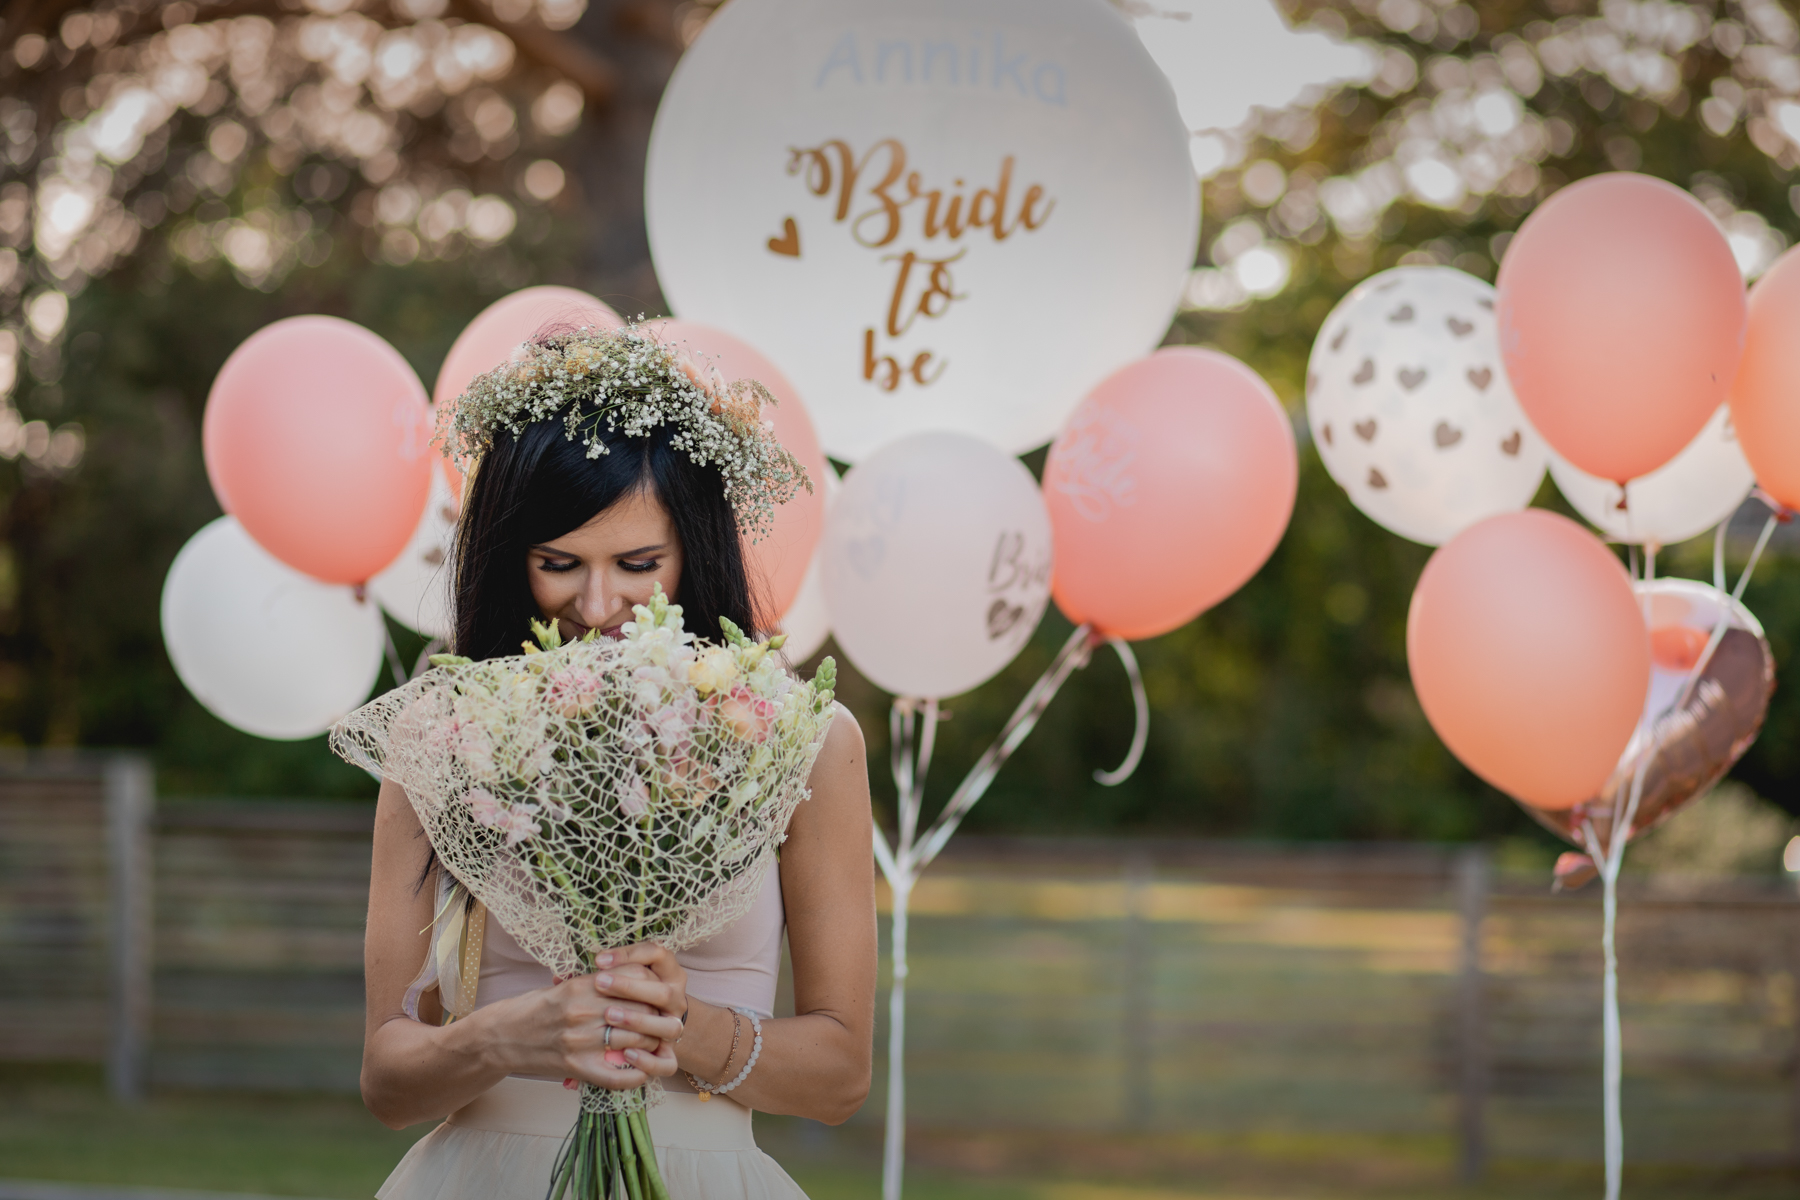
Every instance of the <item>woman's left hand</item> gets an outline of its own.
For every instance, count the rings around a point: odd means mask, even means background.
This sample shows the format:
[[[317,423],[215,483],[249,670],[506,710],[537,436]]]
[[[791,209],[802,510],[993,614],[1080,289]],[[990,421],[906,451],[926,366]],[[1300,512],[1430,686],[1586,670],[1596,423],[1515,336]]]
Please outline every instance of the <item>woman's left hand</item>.
[[[673,1073],[675,1058],[672,1047],[682,1036],[689,1003],[686,991],[687,973],[669,950],[655,942],[643,942],[619,950],[599,952],[594,959],[594,984],[600,995],[632,1003],[610,1006],[605,1013],[606,1024],[637,1034],[648,1041],[661,1042],[660,1052],[653,1054],[635,1049],[625,1050],[632,1063],[648,1073],[665,1076]],[[640,971],[617,971],[628,964],[640,967]],[[650,1012],[636,1006],[646,1005]]]

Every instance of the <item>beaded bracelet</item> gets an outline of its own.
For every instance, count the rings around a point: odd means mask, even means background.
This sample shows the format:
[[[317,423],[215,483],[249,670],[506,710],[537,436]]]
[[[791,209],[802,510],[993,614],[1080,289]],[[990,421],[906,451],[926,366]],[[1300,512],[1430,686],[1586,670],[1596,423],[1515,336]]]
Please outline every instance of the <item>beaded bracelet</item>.
[[[699,1092],[701,1101],[706,1102],[713,1096],[722,1096],[737,1088],[750,1074],[758,1060],[763,1042],[760,1019],[752,1010],[745,1008],[733,1008],[732,1012],[748,1018],[753,1028],[753,1042],[749,1058],[740,1073],[728,1083],[720,1085],[708,1085],[689,1074],[689,1080]]]

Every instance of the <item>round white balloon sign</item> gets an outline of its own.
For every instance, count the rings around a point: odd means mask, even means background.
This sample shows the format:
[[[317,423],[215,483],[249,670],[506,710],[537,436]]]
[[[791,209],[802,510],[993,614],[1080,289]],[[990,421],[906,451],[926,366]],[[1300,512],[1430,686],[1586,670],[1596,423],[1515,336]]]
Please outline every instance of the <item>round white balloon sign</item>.
[[[1023,647],[1040,620],[1050,594],[1051,544],[1048,514],[1035,481],[1020,461],[977,439],[955,433],[923,433],[890,443],[849,472],[828,516],[819,559],[831,630],[851,663],[878,687],[900,696],[939,698],[969,691],[1001,670]]]
[[[1112,369],[1153,349],[1166,331],[1195,251],[1199,193],[1172,90],[1128,24],[1105,0],[734,0],[714,17],[680,63],[661,101],[648,152],[646,199],[650,245],[662,289],[677,315],[735,333],[772,359],[805,396],[827,453],[850,462],[907,433],[935,429],[964,432],[1016,453],[1047,442],[1080,398]]]

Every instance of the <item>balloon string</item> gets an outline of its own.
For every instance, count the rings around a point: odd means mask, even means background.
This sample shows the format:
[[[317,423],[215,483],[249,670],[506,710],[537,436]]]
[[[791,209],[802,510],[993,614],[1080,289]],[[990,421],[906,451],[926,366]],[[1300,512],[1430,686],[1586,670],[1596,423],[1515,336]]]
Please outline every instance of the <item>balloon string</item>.
[[[421,650],[416,660],[410,678],[416,678],[429,668],[431,656],[443,652],[447,649],[448,644],[443,638],[432,638]]]
[[[385,657],[396,687],[404,686],[408,681],[408,677],[400,658],[398,650],[384,616],[382,621]]]
[[[1590,820],[1584,820],[1582,828],[1589,855],[1599,869],[1603,884],[1603,1109],[1606,1200],[1619,1200],[1622,1178],[1622,1026],[1618,994],[1618,966],[1616,944],[1617,888],[1623,857],[1641,801],[1647,771],[1659,748],[1661,718],[1685,707],[1728,626],[1733,607],[1739,602],[1782,513],[1773,508],[1730,597],[1731,604],[1723,604],[1704,651],[1690,670],[1678,699],[1655,715],[1645,713],[1631,743],[1647,736],[1648,743],[1639,754],[1622,819],[1617,811],[1603,848]],[[1724,561],[1725,522],[1715,535],[1714,580],[1721,593],[1726,579]],[[1653,575],[1655,546],[1646,546],[1646,583]],[[1636,555],[1632,554],[1632,571],[1636,575]]]
[[[1728,628],[1733,609],[1739,604],[1756,567],[1781,517],[1780,511],[1771,511],[1730,596],[1731,603],[1721,605],[1721,610],[1702,652],[1689,672],[1679,695],[1666,711],[1678,711],[1690,701],[1698,683]],[[1723,521],[1715,541],[1715,582],[1722,582],[1725,577],[1723,558]]]
[[[1622,821],[1616,812],[1603,850],[1590,819],[1583,822],[1583,830],[1589,853],[1601,872],[1603,884],[1603,1138],[1606,1179],[1606,1200],[1618,1200],[1621,1185],[1623,1141],[1621,1099],[1622,1069],[1622,1042],[1618,990],[1618,970],[1615,935],[1617,903],[1617,886],[1624,850],[1639,806],[1647,770],[1657,748],[1656,723],[1641,719],[1639,733],[1633,735],[1634,743],[1648,722],[1652,744],[1639,756]]]
[[[921,841],[914,862],[921,869],[935,859],[967,813],[987,790],[1004,762],[1031,731],[1070,673],[1086,664],[1095,645],[1102,639],[1085,623],[1074,630],[1054,660],[1021,701],[995,741],[991,744],[960,784]]]
[[[1140,764],[1147,742],[1150,714],[1147,696],[1137,661],[1128,643],[1119,638],[1109,637],[1107,641],[1117,653],[1129,679],[1134,707],[1134,729],[1133,738],[1125,760],[1114,770],[1095,770],[1094,779],[1105,786],[1117,786],[1130,778]]]

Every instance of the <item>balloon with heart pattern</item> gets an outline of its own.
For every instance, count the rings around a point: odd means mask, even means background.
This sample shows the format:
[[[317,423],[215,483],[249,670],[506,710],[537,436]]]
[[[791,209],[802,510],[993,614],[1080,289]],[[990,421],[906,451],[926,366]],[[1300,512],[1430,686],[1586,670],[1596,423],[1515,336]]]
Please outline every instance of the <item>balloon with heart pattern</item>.
[[[1585,851],[1584,826],[1591,824],[1602,848],[1609,845],[1616,811],[1621,816],[1639,766],[1648,757],[1638,805],[1627,836],[1638,837],[1714,786],[1753,743],[1764,721],[1775,681],[1773,655],[1760,623],[1741,603],[1701,582],[1671,578],[1633,585],[1647,609],[1652,659],[1651,681],[1644,704],[1644,720],[1626,748],[1612,776],[1593,798],[1557,812],[1526,806],[1528,812],[1548,829]],[[1560,887],[1577,887],[1592,877],[1593,862],[1584,855],[1565,855],[1555,870]],[[1708,642],[1721,619],[1724,633],[1708,657]],[[1697,666],[1698,679],[1688,683]]]
[[[1668,463],[1623,485],[1585,473],[1551,450],[1550,473],[1565,498],[1587,520],[1614,541],[1667,546],[1692,538],[1731,518],[1757,481],[1734,433],[1729,405],[1721,405],[1696,437]]]
[[[1541,484],[1549,453],[1516,401],[1501,366],[1492,286],[1465,273],[1446,267],[1407,266],[1374,275],[1349,293],[1326,319],[1311,352],[1307,381],[1307,414],[1314,442],[1329,472],[1360,510],[1390,531],[1415,541],[1436,546],[1482,518],[1526,507]]]

